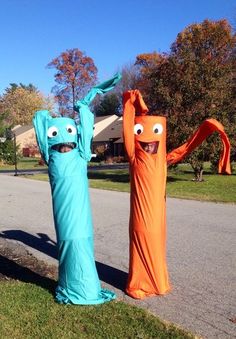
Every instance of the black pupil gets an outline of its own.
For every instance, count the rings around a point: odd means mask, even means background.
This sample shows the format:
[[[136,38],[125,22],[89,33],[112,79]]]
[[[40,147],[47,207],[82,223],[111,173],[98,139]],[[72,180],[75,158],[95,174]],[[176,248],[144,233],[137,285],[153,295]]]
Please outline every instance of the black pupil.
[[[158,128],[155,128],[154,133],[158,133]]]
[[[138,129],[137,132],[137,134],[140,134],[142,132],[141,129]]]
[[[72,129],[70,128],[68,128],[68,132],[71,133],[72,133]]]
[[[55,132],[54,130],[52,133],[53,136],[56,136],[57,134],[56,130]]]

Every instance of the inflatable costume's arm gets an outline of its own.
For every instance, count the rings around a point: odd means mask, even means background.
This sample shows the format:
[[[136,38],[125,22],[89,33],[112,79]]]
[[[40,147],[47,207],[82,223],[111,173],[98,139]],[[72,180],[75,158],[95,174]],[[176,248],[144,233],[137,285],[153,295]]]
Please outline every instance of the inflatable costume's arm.
[[[48,123],[52,118],[48,111],[46,110],[36,111],[34,118],[33,116],[33,124],[35,129],[37,142],[42,156],[44,161],[48,165],[49,158],[48,143],[47,135],[48,127]]]
[[[89,161],[91,158],[91,140],[93,136],[94,114],[90,111],[89,106],[97,94],[103,94],[113,89],[114,87],[121,78],[121,74],[116,74],[113,78],[107,81],[103,82],[103,83],[92,88],[86,96],[81,100],[77,101],[73,109],[78,112],[80,117],[80,123],[78,127],[79,141],[79,146],[78,144],[80,154],[85,160]]]
[[[84,104],[82,100],[77,102],[74,108],[76,111],[80,113],[80,122],[78,126],[77,127],[79,136],[78,139],[78,147],[81,157],[88,161],[91,159],[91,140],[93,136],[94,115],[90,110],[88,105]]]
[[[145,115],[148,111],[148,109],[142,98],[141,93],[137,90],[130,90],[132,91],[128,91],[123,94],[123,108],[124,106],[123,115],[123,133],[125,149],[130,162],[134,161],[135,153],[135,146],[134,133],[135,117],[135,113],[139,114],[140,115]]]
[[[221,173],[231,174],[230,161],[230,143],[222,125],[218,121],[214,119],[207,119],[202,123],[198,129],[188,141],[179,147],[175,149],[167,154],[167,164],[170,165],[174,164],[180,161],[197,147],[209,136],[216,131],[220,134],[223,145],[223,149],[218,166],[218,172]]]

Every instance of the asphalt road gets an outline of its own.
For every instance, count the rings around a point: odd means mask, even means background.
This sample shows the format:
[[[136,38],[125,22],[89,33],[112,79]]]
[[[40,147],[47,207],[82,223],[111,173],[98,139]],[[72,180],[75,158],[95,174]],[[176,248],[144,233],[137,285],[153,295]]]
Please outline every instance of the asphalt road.
[[[100,278],[104,286],[116,291],[118,298],[147,309],[161,318],[175,323],[205,338],[236,338],[236,324],[229,320],[236,318],[236,205],[208,203],[175,199],[168,199],[167,204],[168,237],[167,250],[167,258],[170,277],[173,289],[169,295],[149,298],[142,301],[137,301],[126,296],[123,292],[128,270],[128,236],[129,194],[125,193],[91,189],[91,197],[93,213],[95,237],[95,252],[97,265]],[[37,257],[51,263],[56,264],[55,236],[52,217],[50,188],[48,183],[6,175],[0,175],[0,237],[22,244]]]

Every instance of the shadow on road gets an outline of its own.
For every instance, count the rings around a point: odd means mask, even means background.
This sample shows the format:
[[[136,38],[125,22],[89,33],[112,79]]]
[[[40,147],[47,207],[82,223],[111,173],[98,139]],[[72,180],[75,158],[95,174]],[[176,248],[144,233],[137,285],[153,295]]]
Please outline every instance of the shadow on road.
[[[26,245],[35,249],[52,257],[53,258],[57,259],[57,248],[56,243],[45,234],[43,233],[37,233],[38,236],[33,235],[21,230],[7,230],[0,233],[0,237],[2,238],[19,241]],[[128,276],[126,272],[120,270],[100,262],[96,261],[96,265],[99,277],[102,281],[124,292],[126,282]],[[27,268],[25,274],[29,279],[34,277],[37,279],[33,282],[37,283],[38,281],[37,274],[31,271],[32,275],[31,276]],[[19,272],[20,268],[13,265],[18,265],[13,262],[11,271],[14,276],[14,271]],[[4,261],[9,259],[0,256],[0,267],[4,267]],[[22,267],[23,271],[26,268]],[[41,279],[45,279],[42,276]],[[24,281],[26,280],[19,279],[20,280]],[[30,282],[32,281],[30,280],[27,281]],[[16,276],[15,279],[18,279]],[[11,266],[9,262],[9,266]]]
[[[57,259],[57,250],[56,243],[45,234],[41,233],[37,233],[38,237],[21,230],[7,230],[9,231],[4,231],[0,233],[0,237],[13,240],[19,241],[23,243],[28,246],[33,248],[52,257],[53,258]]]

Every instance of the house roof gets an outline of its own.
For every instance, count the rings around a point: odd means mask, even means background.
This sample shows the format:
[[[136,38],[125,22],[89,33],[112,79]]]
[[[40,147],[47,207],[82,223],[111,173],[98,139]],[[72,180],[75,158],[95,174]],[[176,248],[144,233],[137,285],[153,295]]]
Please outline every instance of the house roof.
[[[17,126],[14,128],[13,129],[14,132],[16,136],[18,136],[32,129],[33,129],[33,125],[25,125],[21,126]]]
[[[31,129],[33,129],[33,125],[31,124],[27,125],[17,125],[12,128],[12,132],[13,130],[16,136],[17,136],[26,132]],[[100,122],[105,120],[111,116],[103,116],[101,117],[95,117],[95,124],[99,123]]]
[[[117,115],[113,114],[114,115],[108,115],[100,117],[95,117],[94,126],[94,134],[93,132],[94,138],[99,134],[118,118]]]
[[[104,125],[105,127],[94,136],[93,141],[94,142],[100,142],[104,141],[107,142],[111,140],[109,139],[113,139],[113,140],[117,139],[117,142],[123,142],[122,133],[122,117],[120,117],[113,115],[114,116],[109,116],[95,117],[95,121],[94,124],[103,123],[104,120]],[[16,136],[18,136],[32,129],[34,129],[32,124],[28,125],[18,125],[13,128],[13,130]],[[105,120],[107,120],[108,126],[105,126]]]
[[[115,144],[124,143],[123,139],[123,135],[122,137],[114,142]]]
[[[93,138],[93,142],[100,142],[104,141],[106,142],[110,140],[111,139],[120,139],[122,136],[122,117],[116,117],[118,118],[105,128]]]
[[[109,115],[107,115],[105,116],[96,117],[96,115],[94,121],[95,124],[104,120],[105,120],[111,116]]]

